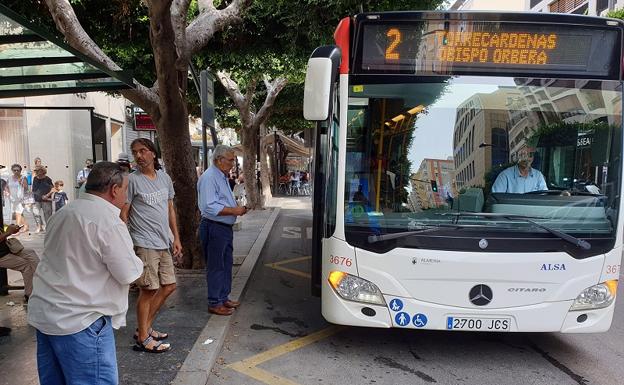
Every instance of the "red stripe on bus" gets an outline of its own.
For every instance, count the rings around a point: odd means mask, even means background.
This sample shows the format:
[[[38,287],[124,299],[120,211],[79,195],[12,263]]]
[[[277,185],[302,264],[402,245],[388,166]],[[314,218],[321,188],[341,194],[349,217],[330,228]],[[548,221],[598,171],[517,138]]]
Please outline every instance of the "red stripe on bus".
[[[349,74],[350,55],[349,57],[350,29],[350,18],[345,16],[339,23],[334,34],[334,38],[337,46],[341,49],[341,55],[340,74]]]

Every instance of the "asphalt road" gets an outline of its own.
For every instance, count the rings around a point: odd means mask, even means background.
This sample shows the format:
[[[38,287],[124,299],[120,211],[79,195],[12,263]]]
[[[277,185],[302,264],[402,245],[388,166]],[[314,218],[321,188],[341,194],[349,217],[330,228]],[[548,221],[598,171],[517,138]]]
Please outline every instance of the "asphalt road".
[[[311,245],[311,210],[309,200],[300,199],[284,206],[252,276],[241,307],[234,316],[234,322],[208,384],[242,384],[308,385],[317,384],[472,384],[476,385],[535,384],[607,385],[624,383],[624,304],[620,298],[611,331],[601,334],[579,335],[556,334],[449,332],[339,327],[328,324],[321,316],[319,299],[310,295],[308,274]],[[624,295],[621,284],[618,295]]]

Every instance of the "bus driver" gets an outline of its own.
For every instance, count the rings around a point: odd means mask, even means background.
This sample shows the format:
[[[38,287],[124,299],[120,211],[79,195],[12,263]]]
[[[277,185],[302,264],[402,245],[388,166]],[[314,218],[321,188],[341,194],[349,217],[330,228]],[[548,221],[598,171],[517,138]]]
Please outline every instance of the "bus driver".
[[[492,193],[526,193],[534,191],[539,191],[548,190],[543,174],[538,170],[531,167],[533,160],[533,154],[528,152],[528,156],[524,157],[515,165],[506,169],[499,174],[492,187]]]

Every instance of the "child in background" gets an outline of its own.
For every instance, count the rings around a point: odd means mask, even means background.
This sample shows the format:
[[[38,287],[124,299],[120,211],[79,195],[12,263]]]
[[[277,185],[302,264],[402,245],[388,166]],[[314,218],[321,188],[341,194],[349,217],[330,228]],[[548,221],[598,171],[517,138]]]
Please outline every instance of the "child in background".
[[[52,210],[53,214],[59,210],[63,207],[68,203],[68,199],[67,195],[63,190],[64,184],[62,180],[57,180],[54,184],[54,188],[47,194],[42,199],[52,202]]]

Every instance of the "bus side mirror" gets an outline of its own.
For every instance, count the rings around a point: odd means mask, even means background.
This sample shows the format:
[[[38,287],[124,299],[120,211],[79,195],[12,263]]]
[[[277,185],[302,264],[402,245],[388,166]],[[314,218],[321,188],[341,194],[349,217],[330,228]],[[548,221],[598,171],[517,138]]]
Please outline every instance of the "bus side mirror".
[[[318,121],[325,121],[329,116],[331,91],[332,85],[332,59],[325,57],[314,57],[309,59],[306,74],[304,89],[304,99],[303,112],[305,120]]]

